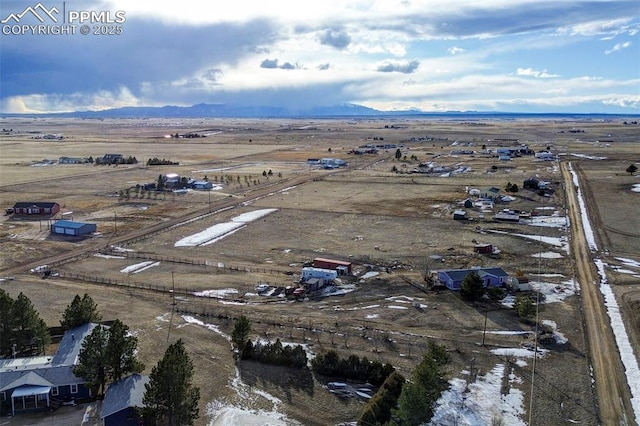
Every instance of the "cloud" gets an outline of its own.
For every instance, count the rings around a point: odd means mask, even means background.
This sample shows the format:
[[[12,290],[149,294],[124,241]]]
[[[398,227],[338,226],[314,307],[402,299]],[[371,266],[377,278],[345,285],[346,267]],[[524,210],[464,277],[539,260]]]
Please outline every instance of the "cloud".
[[[330,69],[331,65],[329,63],[325,63],[317,66],[317,69],[323,71]]]
[[[318,37],[321,44],[326,45],[333,47],[337,49],[344,49],[351,43],[351,38],[347,32],[343,30],[326,29],[326,30],[320,33]]]
[[[297,64],[286,62],[280,65],[278,59],[270,60],[272,59],[264,59],[260,65],[261,68],[270,69],[280,69],[289,70],[298,69],[301,67]]]
[[[605,50],[605,55],[608,55],[614,52],[620,51],[627,48],[631,46],[631,41],[627,41],[627,42],[615,44],[612,49]]]
[[[420,64],[419,60],[406,61],[402,61],[388,60],[378,65],[376,69],[379,72],[389,73],[392,72],[396,72],[408,74],[415,72],[418,68]]]
[[[556,78],[561,76],[557,74],[552,74],[548,73],[546,69],[542,70],[536,70],[532,68],[518,68],[515,74],[518,76],[523,76],[541,78]]]
[[[448,49],[448,53],[451,53],[449,54],[454,55],[466,52],[466,50],[462,48],[458,47],[451,47]]]
[[[278,60],[276,59],[273,60],[269,59],[265,59],[261,62],[260,67],[263,68],[270,69],[274,69],[278,68]]]

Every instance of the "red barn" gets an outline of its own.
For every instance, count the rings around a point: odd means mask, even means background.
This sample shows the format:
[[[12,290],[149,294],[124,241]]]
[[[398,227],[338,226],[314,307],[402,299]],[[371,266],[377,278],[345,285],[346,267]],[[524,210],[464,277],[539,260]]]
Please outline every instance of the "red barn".
[[[342,261],[323,258],[315,258],[313,261],[313,268],[329,269],[338,271],[338,275],[352,275],[352,266],[351,262]]]
[[[14,205],[14,214],[23,215],[43,215],[52,216],[60,211],[60,205],[55,202],[19,202]]]

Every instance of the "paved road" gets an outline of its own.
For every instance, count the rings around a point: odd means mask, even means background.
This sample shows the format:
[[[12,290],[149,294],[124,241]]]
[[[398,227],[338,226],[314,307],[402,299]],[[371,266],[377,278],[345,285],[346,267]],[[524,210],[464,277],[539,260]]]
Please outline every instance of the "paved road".
[[[634,425],[634,414],[630,401],[630,392],[611,326],[606,311],[602,294],[599,288],[600,277],[597,273],[584,231],[577,193],[567,163],[562,163],[561,167],[566,187],[567,205],[571,226],[571,249],[574,262],[576,278],[580,284],[582,306],[587,335],[591,364],[593,369],[600,422],[604,425]],[[600,228],[601,223],[590,223],[594,229]],[[584,198],[592,195],[583,193]]]

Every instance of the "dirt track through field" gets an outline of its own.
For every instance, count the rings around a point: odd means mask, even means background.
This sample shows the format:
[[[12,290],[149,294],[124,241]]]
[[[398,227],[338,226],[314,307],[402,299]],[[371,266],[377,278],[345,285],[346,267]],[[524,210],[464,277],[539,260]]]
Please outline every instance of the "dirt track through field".
[[[577,196],[577,189],[574,185],[567,163],[562,163],[561,166],[566,189],[568,212],[570,216],[572,241],[571,248],[575,264],[575,273],[581,288],[581,297],[590,355],[590,361],[593,369],[600,422],[605,425],[634,425],[634,413],[630,403],[630,394],[620,357],[599,286],[600,279],[595,270],[591,252],[585,236],[580,209]],[[593,228],[598,229],[602,226],[596,218],[596,223],[592,223]],[[584,197],[588,199],[591,194],[583,193]]]

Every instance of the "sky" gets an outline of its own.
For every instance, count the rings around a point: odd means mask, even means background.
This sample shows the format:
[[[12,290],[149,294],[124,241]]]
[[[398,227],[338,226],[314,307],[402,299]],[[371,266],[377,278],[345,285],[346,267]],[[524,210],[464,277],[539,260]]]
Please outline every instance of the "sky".
[[[0,5],[0,113],[25,113],[99,110],[129,106],[193,105],[201,103],[243,106],[278,106],[296,112],[315,106],[357,104],[381,110],[466,111],[613,113],[640,114],[640,3],[636,0],[378,0],[269,1],[239,0],[224,2],[193,0],[162,2],[147,0],[1,0]],[[90,33],[81,34],[83,24]]]

